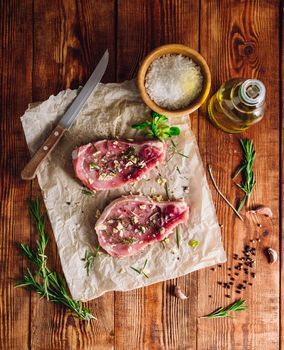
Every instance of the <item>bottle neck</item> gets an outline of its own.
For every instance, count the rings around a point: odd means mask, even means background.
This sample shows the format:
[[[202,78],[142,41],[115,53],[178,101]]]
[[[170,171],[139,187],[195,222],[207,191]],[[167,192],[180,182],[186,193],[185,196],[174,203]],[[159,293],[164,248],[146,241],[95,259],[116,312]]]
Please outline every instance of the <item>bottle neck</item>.
[[[240,86],[238,95],[242,103],[249,106],[256,106],[263,103],[265,99],[266,90],[264,85],[261,81],[254,79],[247,79]]]

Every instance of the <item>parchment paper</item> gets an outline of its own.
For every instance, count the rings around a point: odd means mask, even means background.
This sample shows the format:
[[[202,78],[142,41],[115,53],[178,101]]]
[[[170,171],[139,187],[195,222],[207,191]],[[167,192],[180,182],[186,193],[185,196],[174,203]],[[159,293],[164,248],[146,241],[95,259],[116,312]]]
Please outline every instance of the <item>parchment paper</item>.
[[[149,246],[143,251],[132,257],[120,259],[102,253],[97,257],[89,277],[87,275],[83,260],[86,250],[93,251],[97,245],[97,238],[94,229],[97,209],[101,210],[114,199],[122,195],[141,192],[146,195],[165,194],[165,188],[156,182],[158,173],[156,169],[151,171],[146,178],[133,185],[127,185],[117,190],[98,192],[93,198],[82,194],[82,185],[75,179],[71,159],[72,150],[77,146],[99,139],[116,137],[121,138],[144,139],[143,134],[131,128],[131,125],[149,118],[150,111],[141,100],[134,81],[127,81],[121,84],[100,84],[98,88],[90,97],[71,128],[64,136],[53,152],[41,166],[38,175],[38,180],[43,194],[44,200],[53,229],[63,269],[72,297],[79,300],[86,301],[97,297],[108,291],[126,291],[187,274],[195,270],[226,261],[226,256],[221,241],[220,231],[207,181],[195,138],[189,127],[188,116],[173,118],[172,124],[180,126],[182,136],[175,138],[179,150],[190,158],[186,158],[176,154],[164,165],[159,166],[159,171],[168,181],[168,186],[174,199],[184,197],[190,208],[190,221],[180,226],[180,246],[178,250],[174,232],[170,237],[170,242],[166,244],[156,243]],[[31,104],[21,119],[28,146],[32,155],[49,134],[66,109],[77,95],[77,90],[66,90],[39,104]],[[146,270],[150,277],[148,279],[132,270],[130,266],[141,268],[148,258]],[[192,238],[201,242],[195,250],[187,244]]]

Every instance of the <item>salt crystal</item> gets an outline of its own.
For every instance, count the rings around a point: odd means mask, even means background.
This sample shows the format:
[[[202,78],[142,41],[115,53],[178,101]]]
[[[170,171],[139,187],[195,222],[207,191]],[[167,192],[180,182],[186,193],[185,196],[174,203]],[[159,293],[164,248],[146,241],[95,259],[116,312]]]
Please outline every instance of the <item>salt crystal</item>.
[[[170,55],[165,55],[153,61],[149,68],[145,78],[145,87],[148,94],[153,101],[158,105],[169,110],[175,110],[187,107],[194,99],[196,99],[202,90],[203,78],[200,67],[191,59],[183,55],[169,54]]]

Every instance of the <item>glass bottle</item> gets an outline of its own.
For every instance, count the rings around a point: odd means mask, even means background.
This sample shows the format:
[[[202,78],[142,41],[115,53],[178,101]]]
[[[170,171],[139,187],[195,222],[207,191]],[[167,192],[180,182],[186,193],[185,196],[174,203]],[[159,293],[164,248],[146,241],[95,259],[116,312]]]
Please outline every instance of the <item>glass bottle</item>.
[[[208,106],[208,110],[209,118],[213,124],[222,130],[229,133],[238,133],[242,132],[261,120],[264,114],[265,108],[265,98],[266,90],[264,85],[261,81],[254,79],[248,79],[238,78],[236,79],[232,79],[225,82],[211,99]]]

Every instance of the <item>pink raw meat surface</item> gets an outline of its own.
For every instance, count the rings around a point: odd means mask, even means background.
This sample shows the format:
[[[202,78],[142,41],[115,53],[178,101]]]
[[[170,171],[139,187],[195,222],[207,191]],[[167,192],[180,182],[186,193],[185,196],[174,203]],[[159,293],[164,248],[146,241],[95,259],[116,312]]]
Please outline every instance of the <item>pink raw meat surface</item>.
[[[76,175],[86,187],[92,190],[105,190],[117,188],[126,184],[137,181],[146,173],[165,159],[166,151],[166,145],[159,141],[128,142],[119,140],[102,140],[84,145],[74,150],[72,154],[73,164]]]
[[[136,196],[132,195],[119,198],[115,200],[105,208],[97,222],[95,228],[101,247],[113,256],[120,257],[126,257],[136,254],[148,245],[166,238],[178,224],[186,222],[189,215],[189,209],[186,203],[182,200],[158,202],[154,201],[147,197],[143,196]]]

